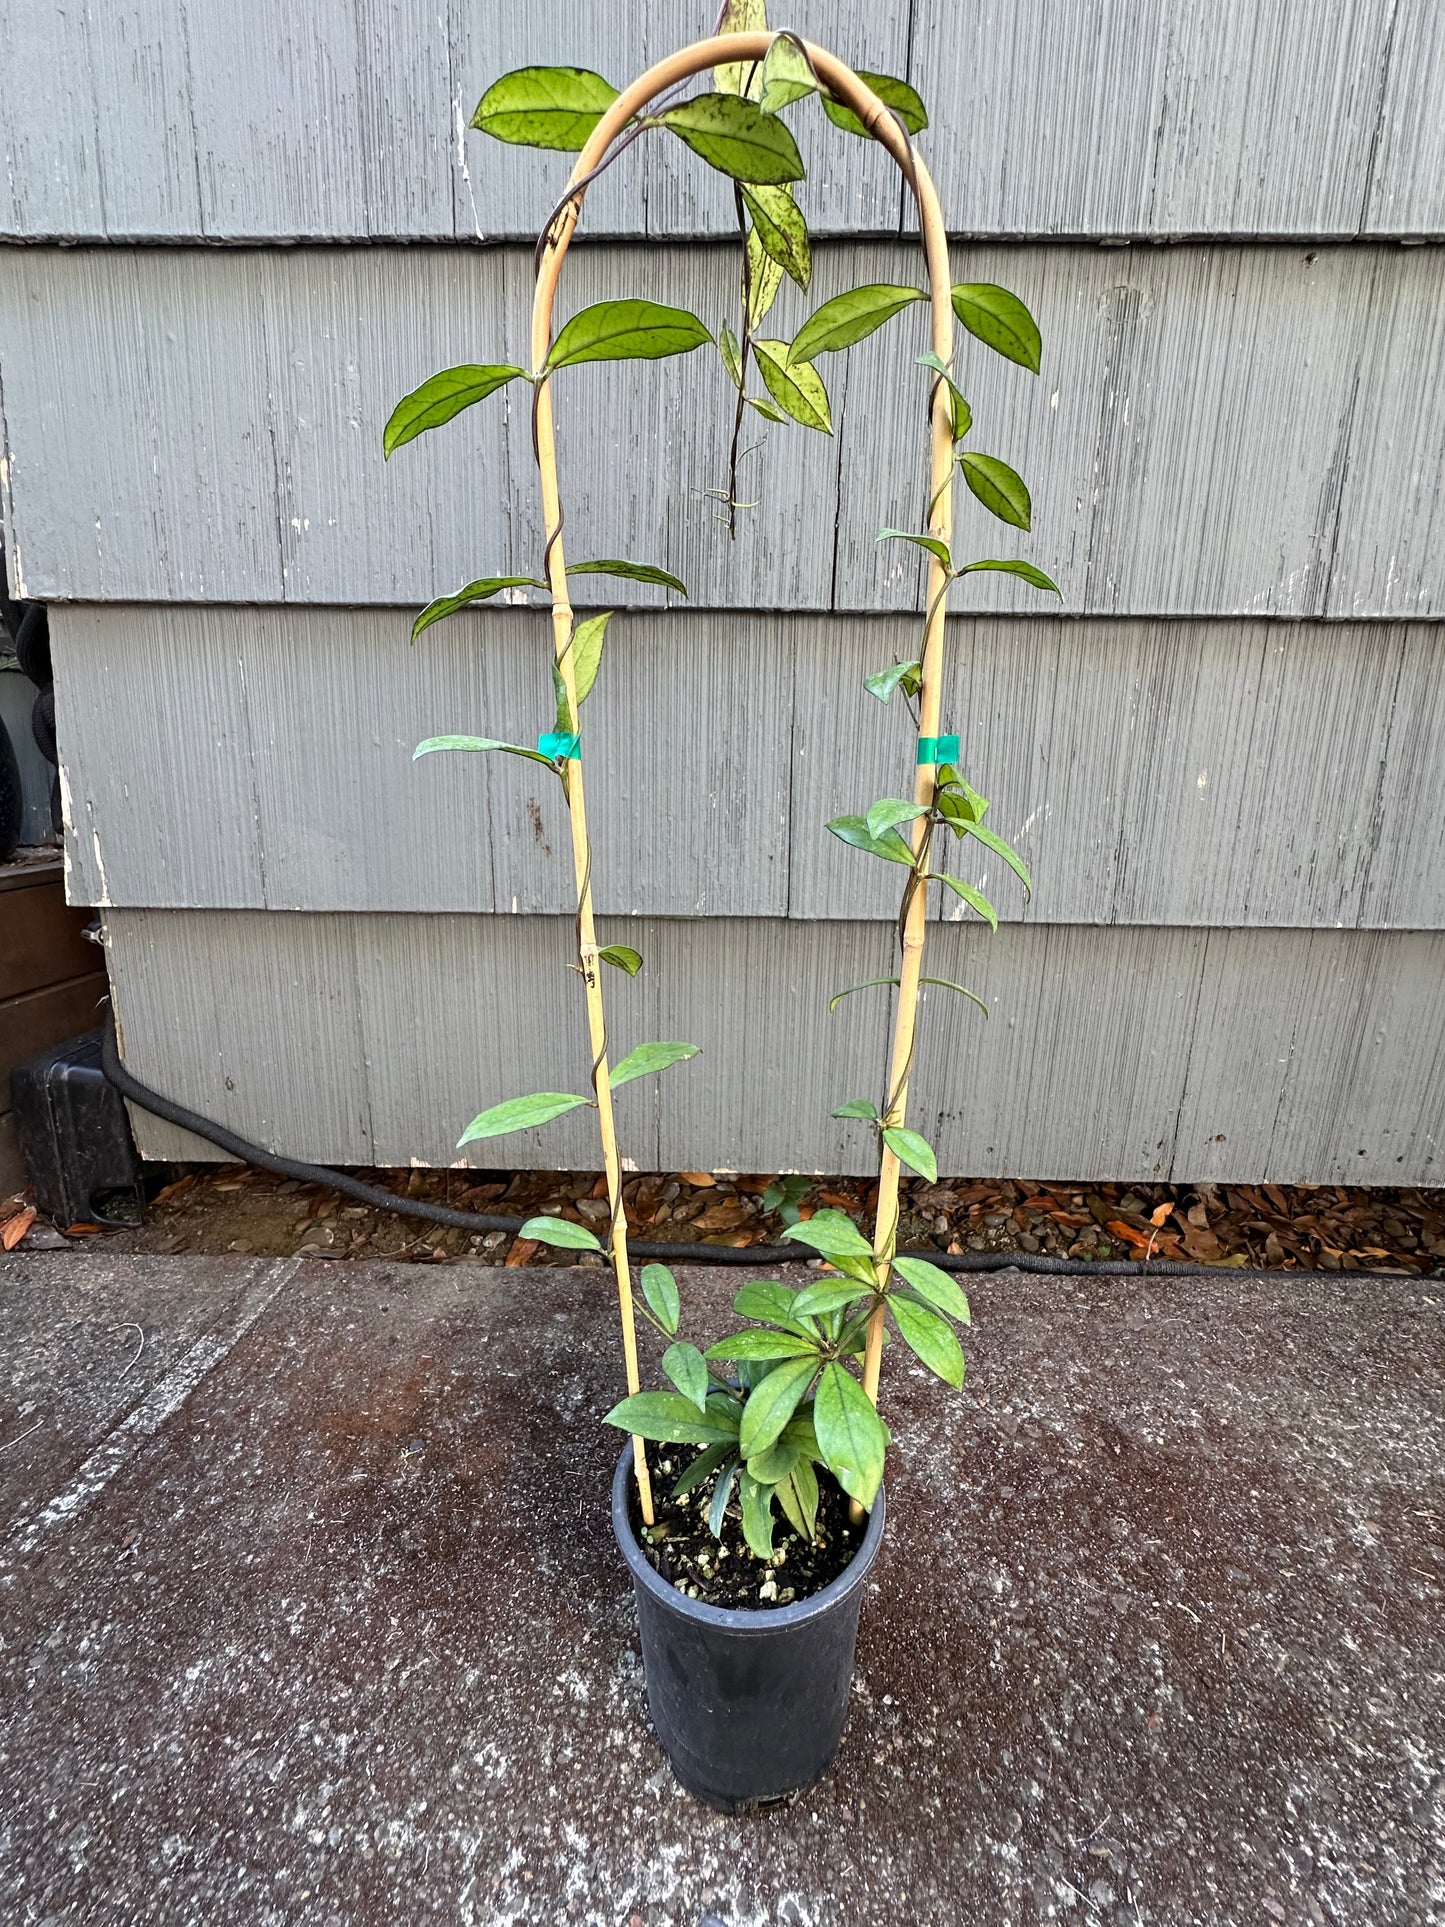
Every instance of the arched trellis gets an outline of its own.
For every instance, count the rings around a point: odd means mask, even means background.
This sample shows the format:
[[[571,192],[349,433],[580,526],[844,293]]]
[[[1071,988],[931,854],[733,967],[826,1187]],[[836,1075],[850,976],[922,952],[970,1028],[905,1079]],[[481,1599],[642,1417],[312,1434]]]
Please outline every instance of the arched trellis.
[[[763,62],[778,33],[752,32],[709,37],[661,60],[626,88],[603,114],[575,163],[566,191],[539,244],[530,344],[533,369],[540,370],[534,394],[534,442],[540,476],[556,661],[571,714],[577,714],[572,613],[567,584],[550,378],[546,370],[556,289],[589,181],[602,166],[612,145],[656,98],[700,72],[720,66]],[[586,992],[593,1070],[610,1210],[610,1245],[618,1290],[628,1391],[640,1388],[619,1159],[608,1078],[607,1036],[591,895],[591,863],[581,762],[565,766],[578,901],[579,960]],[[798,40],[820,86],[853,112],[896,162],[915,197],[929,281],[933,353],[946,368],[952,362],[953,317],[947,236],[934,184],[908,135],[894,114],[846,64],[820,46]],[[927,894],[915,875],[900,922],[901,957],[885,1118],[890,1125],[904,1124],[926,932]],[[940,558],[930,553],[918,707],[919,759],[913,801],[926,810],[934,802],[936,764],[922,760],[939,734],[945,611],[949,577]],[[931,408],[928,531],[948,549],[952,532],[953,420],[947,388],[941,379],[934,384]],[[888,1145],[882,1146],[874,1250],[880,1287],[886,1285],[896,1242],[901,1161]],[[884,1335],[884,1306],[881,1295],[869,1325],[862,1383],[875,1405]],[[644,1519],[652,1519],[651,1495],[642,1441],[634,1438],[633,1449]],[[911,824],[911,845],[917,859],[930,828],[922,815]]]

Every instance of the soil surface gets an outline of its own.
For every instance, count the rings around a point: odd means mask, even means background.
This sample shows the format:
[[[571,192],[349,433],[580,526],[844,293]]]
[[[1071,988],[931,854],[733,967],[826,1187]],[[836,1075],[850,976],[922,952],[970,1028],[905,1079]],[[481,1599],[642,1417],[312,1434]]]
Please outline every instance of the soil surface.
[[[948,1179],[932,1186],[915,1177],[902,1185],[900,1241],[904,1247],[952,1252],[1022,1252],[1106,1262],[1160,1258],[1219,1266],[1292,1271],[1396,1270],[1407,1275],[1445,1276],[1445,1191],[1323,1186],[1040,1184],[1025,1180]],[[591,1254],[565,1255],[505,1231],[478,1234],[442,1229],[353,1202],[331,1191],[233,1165],[147,1166],[152,1203],[140,1227],[73,1234],[100,1237],[116,1252],[308,1256],[344,1260],[383,1257],[405,1262],[520,1266],[599,1262]],[[676,1172],[630,1177],[623,1190],[630,1235],[676,1245],[684,1263],[689,1245],[749,1246],[778,1244],[786,1223],[767,1198],[775,1176]],[[402,1194],[516,1219],[544,1212],[604,1230],[606,1187],[598,1173],[379,1170],[358,1174]],[[842,1209],[869,1224],[875,1189],[866,1178],[800,1179],[795,1204],[805,1216],[821,1205]],[[67,1230],[38,1221],[25,1232],[22,1249],[52,1246]],[[24,1195],[0,1203],[0,1226],[19,1217]]]
[[[679,1478],[700,1454],[701,1448],[648,1445],[646,1449],[653,1480],[655,1525],[644,1527],[634,1501],[633,1527],[644,1554],[660,1577],[690,1597],[723,1608],[772,1610],[807,1599],[839,1577],[854,1556],[866,1527],[850,1525],[848,1500],[830,1473],[818,1467],[819,1503],[813,1542],[801,1539],[775,1506],[772,1562],[761,1561],[748,1546],[742,1532],[741,1509],[735,1495],[728,1503],[720,1541],[710,1530],[707,1514],[719,1475],[711,1474],[677,1500],[671,1494]]]

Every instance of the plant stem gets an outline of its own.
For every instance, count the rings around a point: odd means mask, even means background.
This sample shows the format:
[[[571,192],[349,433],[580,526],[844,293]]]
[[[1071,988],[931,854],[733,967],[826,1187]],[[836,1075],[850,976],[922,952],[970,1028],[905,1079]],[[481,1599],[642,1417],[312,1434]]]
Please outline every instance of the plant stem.
[[[730,540],[735,540],[740,432],[743,421],[748,364],[751,347],[752,272],[747,242],[746,211],[740,187],[734,182],[735,209],[742,246],[742,310],[739,346],[739,383],[729,455],[728,530]]]

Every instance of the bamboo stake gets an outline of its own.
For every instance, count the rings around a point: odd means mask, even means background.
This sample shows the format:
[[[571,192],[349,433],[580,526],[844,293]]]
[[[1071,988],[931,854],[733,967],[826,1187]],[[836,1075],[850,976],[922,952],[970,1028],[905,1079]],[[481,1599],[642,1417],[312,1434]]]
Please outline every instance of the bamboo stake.
[[[605,112],[576,160],[567,190],[540,248],[532,327],[533,368],[541,369],[550,344],[552,307],[563,260],[579,219],[586,184],[614,141],[657,95],[698,73],[724,63],[761,62],[776,36],[769,32],[710,36],[658,62],[623,91]],[[947,235],[933,182],[902,126],[875,94],[842,62],[820,46],[802,43],[817,78],[860,119],[898,165],[916,198],[929,278],[933,350],[947,366],[954,342]],[[638,1390],[635,1329],[610,1094],[606,1082],[606,1031],[596,965],[581,762],[568,765],[568,790],[579,901],[580,948],[593,1048],[601,1068],[594,1071],[612,1215],[612,1244],[630,1392]],[[899,996],[895,1012],[886,1118],[889,1126],[904,1124],[926,929],[927,888],[911,875],[903,922]],[[536,443],[541,476],[557,660],[576,717],[570,653],[572,622],[563,563],[550,384],[543,379],[536,392]],[[939,734],[947,579],[937,558],[930,558],[919,711],[919,737]],[[932,393],[929,532],[951,541],[953,436],[949,397],[940,380]],[[900,1165],[887,1146],[882,1147],[873,1255],[881,1288],[887,1281],[896,1243]],[[862,1384],[876,1407],[885,1315],[880,1299],[868,1329]],[[934,802],[935,765],[916,766],[914,800],[925,808]],[[645,1519],[652,1515],[642,1443],[634,1438],[634,1455]],[[913,822],[912,841],[918,871],[926,867],[928,829],[925,818]]]

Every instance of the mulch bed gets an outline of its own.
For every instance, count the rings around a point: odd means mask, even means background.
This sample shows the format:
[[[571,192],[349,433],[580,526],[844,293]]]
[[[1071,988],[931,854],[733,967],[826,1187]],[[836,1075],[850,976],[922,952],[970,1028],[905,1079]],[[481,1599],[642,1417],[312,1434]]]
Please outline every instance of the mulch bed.
[[[932,1185],[912,1179],[903,1184],[900,1244],[949,1252],[1022,1252],[1105,1262],[1160,1258],[1225,1267],[1314,1270],[1393,1270],[1412,1275],[1445,1275],[1445,1191],[1334,1186],[1101,1184],[955,1179]],[[101,1235],[127,1251],[255,1252],[515,1265],[601,1261],[593,1255],[560,1253],[503,1232],[480,1234],[443,1230],[351,1202],[327,1190],[235,1166],[188,1166],[157,1191],[144,1225],[116,1232],[51,1227],[41,1218],[21,1229],[24,1196],[0,1203],[0,1229],[25,1249],[71,1236]],[[676,1245],[679,1263],[698,1245],[750,1246],[778,1244],[785,1222],[764,1200],[774,1176],[676,1172],[631,1177],[623,1188],[630,1232],[639,1239]],[[484,1213],[520,1217],[546,1212],[606,1231],[605,1185],[596,1173],[412,1171],[382,1170],[359,1174],[394,1191]],[[869,1224],[876,1187],[867,1178],[824,1178],[796,1198],[801,1213],[832,1205]]]

